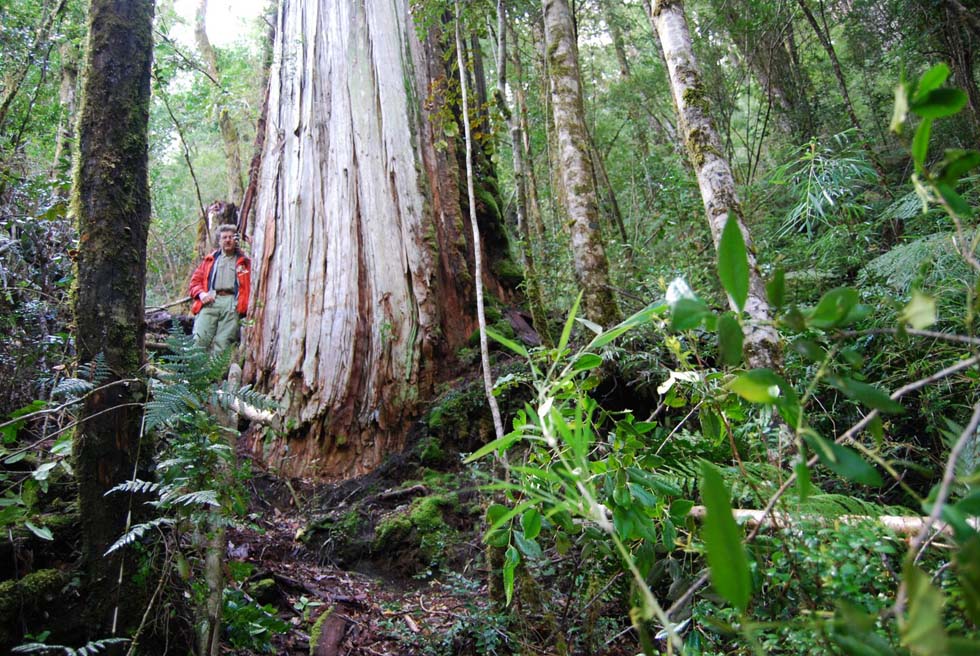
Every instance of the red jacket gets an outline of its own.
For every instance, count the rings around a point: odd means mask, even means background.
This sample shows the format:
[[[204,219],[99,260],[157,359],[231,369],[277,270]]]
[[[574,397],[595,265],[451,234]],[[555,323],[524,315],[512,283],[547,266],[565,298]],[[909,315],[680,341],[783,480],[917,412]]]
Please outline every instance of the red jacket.
[[[191,277],[189,288],[189,294],[193,299],[192,314],[197,315],[203,306],[203,304],[198,297],[203,292],[214,290],[214,262],[221,253],[220,249],[206,255]],[[247,314],[250,289],[250,259],[241,252],[237,250],[238,258],[236,264],[236,286],[235,290],[237,298],[236,307],[239,315],[243,317]]]

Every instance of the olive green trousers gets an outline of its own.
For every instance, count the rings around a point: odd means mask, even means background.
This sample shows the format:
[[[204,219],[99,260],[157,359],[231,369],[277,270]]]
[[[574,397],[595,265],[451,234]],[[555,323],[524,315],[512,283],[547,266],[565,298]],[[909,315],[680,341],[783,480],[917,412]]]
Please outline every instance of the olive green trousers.
[[[203,307],[195,318],[193,329],[193,336],[196,344],[208,350],[213,355],[219,354],[239,341],[239,318],[236,307],[237,300],[235,295],[222,295],[215,298],[214,302]]]

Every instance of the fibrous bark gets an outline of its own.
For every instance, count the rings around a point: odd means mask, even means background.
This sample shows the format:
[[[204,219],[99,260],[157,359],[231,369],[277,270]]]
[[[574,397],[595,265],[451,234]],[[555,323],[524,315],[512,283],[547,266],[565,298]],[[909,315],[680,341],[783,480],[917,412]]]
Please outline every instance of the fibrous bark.
[[[583,305],[587,318],[607,327],[619,320],[620,311],[611,290],[607,260],[599,227],[599,211],[593,166],[590,156],[590,139],[585,121],[579,69],[579,61],[574,24],[567,0],[543,0],[548,69],[558,154],[561,172],[564,204],[569,220],[576,278],[583,295]]]
[[[651,7],[651,20],[660,38],[667,63],[671,89],[688,153],[696,175],[714,243],[717,250],[725,225],[730,218],[737,221],[748,251],[750,280],[748,297],[744,309],[753,323],[745,333],[745,360],[751,367],[774,367],[779,361],[778,336],[770,323],[771,317],[763,282],[758,270],[749,233],[744,223],[731,168],[723,153],[719,137],[709,114],[706,94],[694,54],[682,2],[678,0],[659,0]]]
[[[406,426],[439,373],[451,365],[453,354],[476,328],[467,217],[461,212],[455,146],[444,139],[446,73],[432,34],[420,39],[405,0],[387,2],[328,0],[309,2],[285,0],[280,8],[269,98],[269,111],[254,229],[253,324],[245,333],[246,376],[282,403],[289,436],[272,444],[267,457],[287,473],[342,477],[365,472],[403,445]],[[500,298],[508,292],[487,273],[483,284]]]
[[[134,378],[144,359],[143,319],[146,247],[150,215],[147,154],[147,134],[152,46],[153,1],[149,0],[114,1],[92,0],[89,10],[88,49],[78,131],[78,156],[73,187],[73,212],[77,220],[79,236],[75,298],[76,344],[79,363],[91,363],[101,356],[108,371],[109,381]],[[89,605],[91,634],[104,638],[120,594],[125,603],[119,606],[122,613],[121,627],[142,610],[139,590],[116,590],[120,552],[107,557],[102,554],[124,532],[127,504],[106,502],[105,491],[132,477],[150,456],[150,448],[140,446],[142,386],[134,383],[118,383],[87,397],[73,447],[82,531],[82,561],[87,577],[85,589],[91,596]],[[122,587],[131,586],[132,576],[125,576]],[[143,505],[136,499],[133,512],[139,513]]]

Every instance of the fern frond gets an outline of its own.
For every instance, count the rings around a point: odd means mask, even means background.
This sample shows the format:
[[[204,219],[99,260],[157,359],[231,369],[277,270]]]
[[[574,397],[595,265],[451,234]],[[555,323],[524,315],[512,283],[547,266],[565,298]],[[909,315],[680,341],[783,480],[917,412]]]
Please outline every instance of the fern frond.
[[[108,380],[112,374],[111,370],[106,362],[104,354],[100,352],[90,361],[79,365],[78,370],[78,377],[89,381],[94,385],[100,385]]]
[[[59,382],[57,386],[52,390],[51,395],[54,398],[62,398],[70,399],[79,397],[94,389],[94,385],[90,381],[79,378],[66,378]]]
[[[892,514],[901,515],[908,514],[909,510],[898,507],[880,505],[859,498],[838,494],[816,494],[808,496],[804,501],[798,501],[797,506],[800,512],[809,515],[817,515],[830,518],[851,515],[874,517]]]
[[[168,491],[167,487],[155,482],[133,479],[135,480],[126,481],[117,485],[105,492],[105,496],[117,492],[128,492],[136,494],[156,494],[160,497]]]
[[[113,645],[127,643],[131,641],[126,638],[107,638],[90,642],[76,650],[69,649],[66,653],[66,656],[91,656],[100,652]]]
[[[158,528],[171,525],[175,522],[171,518],[161,517],[144,523],[138,524],[134,526],[109,547],[104,554],[105,556],[139,539],[149,531],[154,528]]]
[[[173,505],[181,505],[185,506],[196,505],[204,505],[216,507],[220,505],[217,492],[212,490],[202,490],[188,493],[181,495],[169,500]]]

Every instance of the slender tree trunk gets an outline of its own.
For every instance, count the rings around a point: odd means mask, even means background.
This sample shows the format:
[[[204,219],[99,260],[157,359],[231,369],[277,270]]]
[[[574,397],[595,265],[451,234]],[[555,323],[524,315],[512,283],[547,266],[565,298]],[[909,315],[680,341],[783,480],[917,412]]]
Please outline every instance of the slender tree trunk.
[[[239,134],[224,101],[223,90],[220,86],[221,78],[216,55],[207,35],[206,26],[207,0],[199,0],[195,16],[195,37],[198,48],[205,62],[210,77],[217,85],[215,107],[224,148],[227,171],[228,196],[227,201],[237,205],[242,203],[244,193],[242,181],[242,168],[239,150]]]
[[[798,4],[829,58],[848,116],[862,146],[876,170],[880,181],[885,181],[884,169],[879,159],[873,149],[867,135],[858,118],[849,94],[845,77],[834,47],[830,39],[830,35],[822,29],[808,5],[806,0],[796,0]]]
[[[523,155],[524,141],[520,125],[520,114],[512,111],[507,104],[507,20],[505,6],[503,0],[497,0],[497,32],[498,36],[497,59],[497,98],[501,111],[508,123],[511,137],[513,170],[516,196],[517,219],[521,253],[524,267],[525,286],[528,305],[534,327],[544,344],[549,347],[553,345],[547,321],[547,312],[541,292],[534,254],[531,232],[529,228],[527,182]]]
[[[69,43],[64,43],[61,48],[61,72],[62,76],[59,97],[61,109],[52,168],[52,173],[56,174],[63,166],[63,160],[70,160],[72,154],[71,149],[71,144],[74,138],[74,125],[77,107],[77,81],[78,75],[77,54],[73,45]]]
[[[150,215],[147,138],[152,40],[153,1],[92,0],[89,10],[88,49],[80,113],[78,155],[73,192],[73,208],[79,231],[75,300],[76,342],[79,363],[93,364],[102,360],[110,381],[135,378],[144,361],[144,290],[146,270],[146,247]],[[142,614],[145,592],[132,584],[132,568],[119,575],[124,549],[106,558],[104,551],[125,531],[127,504],[106,502],[105,491],[131,478],[149,462],[150,448],[140,443],[143,385],[134,381],[117,384],[87,398],[73,447],[82,535],[81,560],[85,574],[91,635],[101,637],[131,628],[130,624]],[[145,506],[135,498],[131,505],[135,514]],[[114,609],[121,611],[117,627]]]
[[[527,196],[528,215],[531,234],[537,239],[542,239],[545,233],[545,228],[537,192],[537,178],[534,165],[534,155],[532,150],[527,115],[526,96],[524,90],[523,68],[517,46],[517,33],[508,25],[515,47],[511,49],[512,53],[510,59],[514,67],[517,84],[511,86],[514,93],[519,132],[521,136],[522,160],[525,164],[524,169],[527,175],[525,189]]]
[[[780,361],[778,335],[770,324],[771,316],[762,279],[759,273],[749,233],[745,227],[730,165],[723,155],[720,141],[708,111],[707,95],[694,54],[682,2],[678,0],[657,0],[652,7],[651,19],[662,43],[667,63],[671,89],[689,156],[696,175],[714,244],[718,248],[722,232],[729,218],[737,222],[748,249],[750,279],[748,299],[744,309],[753,323],[745,332],[745,358],[750,367],[778,367]]]
[[[980,89],[977,84],[975,73],[976,50],[974,46],[976,42],[976,34],[972,40],[968,33],[964,34],[965,29],[969,23],[962,22],[971,14],[964,14],[958,13],[964,9],[961,4],[959,8],[952,6],[946,7],[941,38],[944,42],[949,53],[949,58],[956,83],[965,89],[968,99],[968,108],[971,118],[974,136],[980,136]]]
[[[50,37],[55,24],[60,18],[65,8],[67,0],[60,0],[53,10],[42,18],[35,32],[33,41],[28,51],[26,62],[23,66],[15,71],[9,80],[5,80],[4,90],[0,98],[0,134],[6,134],[6,128],[5,124],[7,115],[28,74],[36,64],[36,58],[41,51],[49,50],[51,46]]]
[[[408,427],[439,377],[453,370],[455,351],[477,328],[473,283],[471,225],[462,208],[455,143],[444,143],[443,117],[451,114],[436,82],[448,77],[435,28],[420,36],[409,12],[409,0],[378,2],[370,0],[284,0],[280,7],[270,87],[267,133],[258,190],[253,245],[254,262],[252,326],[245,331],[246,378],[281,402],[288,434],[271,445],[267,458],[285,473],[347,478],[369,470],[403,446]],[[505,303],[512,293],[484,271],[484,286]],[[487,269],[498,270],[487,232],[494,224],[482,216]]]
[[[571,11],[566,0],[544,0],[545,41],[547,45],[548,67],[558,152],[564,192],[563,196],[571,231],[571,241],[577,282],[583,293],[583,304],[586,316],[593,321],[607,327],[618,321],[621,315],[610,285],[609,270],[599,226],[599,210],[592,163],[589,151],[590,138],[586,127],[578,61],[578,52]]]

